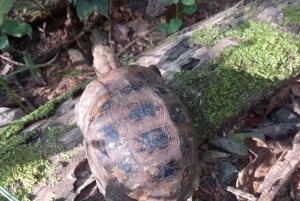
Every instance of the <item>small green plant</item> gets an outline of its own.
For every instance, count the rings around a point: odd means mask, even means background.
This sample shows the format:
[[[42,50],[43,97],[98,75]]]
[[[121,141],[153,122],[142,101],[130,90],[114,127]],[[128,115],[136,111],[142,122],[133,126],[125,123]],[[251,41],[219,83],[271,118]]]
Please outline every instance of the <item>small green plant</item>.
[[[11,49],[11,47],[9,43],[7,35],[10,35],[16,37],[21,37],[27,34],[30,38],[32,33],[32,29],[30,25],[24,22],[19,22],[16,20],[9,19],[8,14],[8,13],[11,9],[13,5],[13,0],[1,0],[0,3],[0,50],[5,51],[7,51]]]
[[[195,44],[204,43],[206,44],[208,48],[210,48],[218,42],[223,36],[219,27],[215,25],[210,25],[205,29],[197,30],[193,32],[191,37],[188,40],[185,45],[189,46],[190,47],[194,46]]]
[[[245,103],[253,97],[258,97],[265,92],[270,91],[279,87],[282,81],[298,75],[300,71],[300,36],[288,34],[273,27],[268,23],[264,22],[256,23],[250,20],[245,20],[242,26],[235,30],[230,30],[223,34],[226,38],[235,38],[239,39],[239,43],[235,46],[224,47],[215,60],[205,62],[202,67],[194,71],[183,71],[175,75],[174,79],[178,80],[178,84],[172,87],[176,93],[185,95],[182,99],[188,108],[194,120],[194,124],[201,134],[198,139],[201,140],[209,136],[214,129],[219,128],[230,119],[238,116],[242,109],[247,109]],[[202,34],[194,34],[199,36],[201,42],[203,38]],[[193,40],[197,41],[197,36]]]
[[[83,73],[83,71],[81,70],[72,70],[72,71],[65,73],[61,74],[62,77],[68,77],[76,75],[79,75]]]
[[[13,194],[19,199],[23,201],[29,201],[32,194],[31,188],[34,183],[39,183],[43,184],[47,182],[46,176],[48,170],[53,170],[53,165],[48,161],[48,157],[53,155],[53,154],[63,150],[63,146],[57,141],[57,137],[76,127],[74,121],[62,129],[58,129],[53,126],[49,126],[46,131],[46,132],[49,137],[46,143],[37,142],[34,145],[30,144],[26,144],[26,139],[34,134],[33,133],[29,133],[22,135],[19,134],[25,125],[33,121],[49,115],[54,109],[54,104],[60,102],[64,99],[71,97],[73,93],[79,89],[84,87],[97,77],[93,77],[93,78],[62,95],[50,101],[46,104],[37,109],[28,115],[18,120],[13,121],[10,125],[0,129],[0,185],[7,189],[12,186],[14,190]],[[14,187],[14,184],[17,179],[19,179],[20,185]],[[54,182],[59,178],[48,178]],[[5,200],[0,193],[0,201]]]
[[[60,155],[60,161],[63,162],[68,162],[70,159],[72,157],[84,150],[84,147],[83,146],[79,146],[77,147],[76,147],[68,151],[61,154]]]
[[[108,17],[108,0],[68,0],[70,4],[71,3],[76,7],[76,11],[78,16],[80,19],[81,20],[85,21],[94,11],[105,16],[106,17]]]
[[[182,21],[183,20],[179,19],[179,14],[184,13],[188,14],[192,14],[197,11],[197,7],[193,4],[195,4],[195,0],[181,0],[181,2],[183,5],[183,9],[180,13],[179,10],[179,6],[180,0],[172,0],[172,1],[176,6],[176,17],[171,19],[169,23],[163,23],[158,25],[157,28],[159,30],[168,34],[171,34],[179,30],[182,25]],[[170,0],[159,0],[157,1],[165,3],[170,2]]]
[[[13,5],[13,0],[4,0],[0,1],[0,50],[4,51],[8,51],[12,50],[12,48],[9,43],[7,35],[10,35],[16,37],[21,37],[27,34],[30,38],[32,33],[32,29],[30,25],[24,22],[18,22],[17,20],[13,20],[9,18],[8,13],[11,9]],[[25,62],[26,67],[20,69],[0,78],[0,85],[2,85],[10,96],[15,100],[26,113],[30,112],[21,102],[14,94],[7,84],[6,85],[5,79],[13,75],[18,73],[29,69],[32,74],[33,75],[37,77],[41,77],[41,75],[38,69],[40,67],[46,66],[47,64],[34,65],[34,64],[30,56],[26,51],[24,54],[23,52],[23,58]]]
[[[122,58],[120,62],[121,62],[123,66],[135,65],[135,62],[133,57],[129,57],[125,58]]]
[[[284,20],[280,22],[280,25],[284,26],[288,24],[289,23],[294,23],[298,25],[300,25],[300,8],[298,7],[293,7],[289,5],[287,5],[284,9],[283,7],[283,12],[285,16],[285,19]]]

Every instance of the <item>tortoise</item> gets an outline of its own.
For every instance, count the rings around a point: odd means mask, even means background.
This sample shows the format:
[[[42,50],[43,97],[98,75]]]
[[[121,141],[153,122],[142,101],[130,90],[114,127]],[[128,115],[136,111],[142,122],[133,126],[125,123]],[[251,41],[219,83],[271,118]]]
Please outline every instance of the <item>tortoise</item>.
[[[87,86],[75,108],[76,116],[76,121],[82,132],[87,157],[92,173],[96,179],[99,190],[104,196],[106,200],[118,201],[175,200],[187,200],[193,193],[198,184],[198,173],[199,169],[197,157],[195,131],[189,114],[180,100],[164,82],[157,67],[153,66],[149,68],[135,65],[125,67],[121,67],[119,62],[99,32],[95,30],[92,33],[94,65],[98,78],[93,81]]]

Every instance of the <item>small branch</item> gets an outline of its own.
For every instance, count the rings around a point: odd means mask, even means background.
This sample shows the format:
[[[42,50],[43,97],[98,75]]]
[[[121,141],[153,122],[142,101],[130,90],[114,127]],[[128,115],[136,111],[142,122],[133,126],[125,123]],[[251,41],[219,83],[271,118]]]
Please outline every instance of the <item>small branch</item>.
[[[146,35],[154,31],[155,29],[156,31],[156,27],[153,28],[141,36],[137,38],[125,46],[117,55],[118,56],[119,56],[127,49],[137,41],[142,38]]]
[[[5,81],[5,80],[0,77],[0,84],[4,87],[7,92],[19,105],[28,115],[30,112],[21,102],[15,95],[11,90]]]
[[[251,194],[243,190],[233,187],[228,186],[226,190],[234,194],[234,195],[242,197],[248,200],[249,201],[257,201],[258,199],[258,198]]]
[[[11,59],[0,54],[0,57],[5,60],[10,62],[15,65],[24,67],[25,65],[25,64],[11,60]]]
[[[259,199],[259,201],[269,201],[273,200],[276,196],[279,190],[288,180],[293,172],[299,167],[300,161],[300,131],[298,131],[292,143],[293,144],[293,148],[292,150],[288,150],[282,154],[275,164],[269,171],[264,180],[262,184],[261,183],[257,192],[262,194],[261,195]]]

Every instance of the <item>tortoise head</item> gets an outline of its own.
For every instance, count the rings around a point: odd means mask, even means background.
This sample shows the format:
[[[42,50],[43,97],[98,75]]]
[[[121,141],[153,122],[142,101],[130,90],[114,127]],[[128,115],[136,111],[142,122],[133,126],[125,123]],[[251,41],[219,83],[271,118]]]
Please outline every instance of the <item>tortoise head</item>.
[[[116,69],[120,67],[120,63],[117,57],[112,50],[107,44],[107,36],[105,33],[98,30],[93,30],[92,33],[91,38],[93,46],[92,48],[92,52],[94,59],[94,67],[97,75],[99,76],[111,70],[112,70]]]

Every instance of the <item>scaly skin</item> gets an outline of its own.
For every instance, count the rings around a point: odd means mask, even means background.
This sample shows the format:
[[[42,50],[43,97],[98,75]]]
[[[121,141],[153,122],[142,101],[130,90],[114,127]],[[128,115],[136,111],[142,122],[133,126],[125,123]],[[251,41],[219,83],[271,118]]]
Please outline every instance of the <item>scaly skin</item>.
[[[94,64],[95,70],[98,76],[112,70],[119,68],[121,65],[117,57],[110,47],[107,46],[107,40],[103,33],[98,30],[93,30],[92,33],[91,38],[93,42],[93,46],[92,51],[94,59]]]

